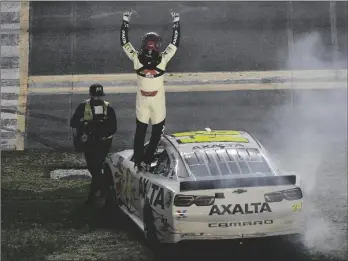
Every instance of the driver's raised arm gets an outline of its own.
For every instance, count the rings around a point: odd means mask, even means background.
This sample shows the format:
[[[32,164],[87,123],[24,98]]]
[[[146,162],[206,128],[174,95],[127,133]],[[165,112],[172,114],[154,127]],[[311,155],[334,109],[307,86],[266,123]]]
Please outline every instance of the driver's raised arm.
[[[173,29],[172,34],[172,38],[170,43],[163,53],[163,57],[167,63],[170,61],[170,60],[175,54],[180,44],[180,17],[178,13],[171,12],[171,14],[173,18],[173,23],[172,27]]]
[[[130,42],[129,41],[128,32],[129,28],[129,24],[131,17],[131,12],[125,12],[123,15],[123,21],[121,27],[120,33],[120,37],[121,45],[128,58],[133,61],[135,56],[137,56],[137,52]]]

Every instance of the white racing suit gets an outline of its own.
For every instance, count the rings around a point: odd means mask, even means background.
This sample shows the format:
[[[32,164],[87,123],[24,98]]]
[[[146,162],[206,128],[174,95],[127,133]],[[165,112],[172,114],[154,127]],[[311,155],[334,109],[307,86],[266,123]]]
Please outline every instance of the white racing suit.
[[[151,162],[161,136],[163,132],[166,115],[166,108],[164,82],[164,74],[168,63],[176,52],[180,41],[180,21],[173,22],[173,30],[171,42],[161,55],[162,58],[155,68],[150,68],[140,62],[138,55],[138,53],[129,41],[128,34],[129,23],[127,21],[123,21],[120,32],[120,40],[124,51],[129,58],[133,63],[133,67],[137,75],[137,85],[138,87],[136,97],[136,118],[137,128],[134,140],[134,160],[136,165],[143,161],[148,164]],[[144,153],[144,143],[147,127],[150,121],[152,125],[152,133],[149,145],[146,151],[145,157],[143,157]]]

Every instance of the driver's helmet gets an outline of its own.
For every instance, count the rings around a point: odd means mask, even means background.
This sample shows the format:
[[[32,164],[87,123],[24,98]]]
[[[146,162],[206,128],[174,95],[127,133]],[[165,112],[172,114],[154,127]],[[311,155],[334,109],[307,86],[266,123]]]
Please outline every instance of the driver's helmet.
[[[159,50],[162,44],[162,40],[158,33],[154,32],[149,32],[147,33],[146,33],[142,40],[141,49],[142,51],[147,52],[151,51],[152,52],[160,52],[160,50]]]

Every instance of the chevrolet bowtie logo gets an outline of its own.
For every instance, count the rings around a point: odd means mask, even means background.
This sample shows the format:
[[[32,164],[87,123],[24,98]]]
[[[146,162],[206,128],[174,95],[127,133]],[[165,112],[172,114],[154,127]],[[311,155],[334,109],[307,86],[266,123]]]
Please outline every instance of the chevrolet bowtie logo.
[[[233,193],[237,193],[240,194],[246,192],[247,192],[247,190],[241,189],[236,189],[238,190],[234,190]]]

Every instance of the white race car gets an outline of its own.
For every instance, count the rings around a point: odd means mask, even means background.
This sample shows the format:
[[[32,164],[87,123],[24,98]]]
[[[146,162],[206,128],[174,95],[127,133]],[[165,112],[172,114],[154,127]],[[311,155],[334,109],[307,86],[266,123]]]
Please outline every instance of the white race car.
[[[137,172],[134,167],[133,156],[133,150],[127,150],[109,155],[104,166],[104,175],[108,178],[109,186],[107,202],[117,205],[145,234],[146,239],[152,242],[163,243],[175,243],[185,240],[238,239],[257,237],[278,236],[296,234],[302,234],[304,230],[303,203],[303,195],[297,175],[282,175],[271,161],[266,150],[252,135],[242,131],[218,130],[213,131],[209,129],[205,131],[191,131],[162,136],[156,155],[156,160],[150,172]]]

